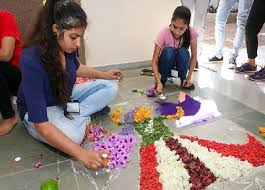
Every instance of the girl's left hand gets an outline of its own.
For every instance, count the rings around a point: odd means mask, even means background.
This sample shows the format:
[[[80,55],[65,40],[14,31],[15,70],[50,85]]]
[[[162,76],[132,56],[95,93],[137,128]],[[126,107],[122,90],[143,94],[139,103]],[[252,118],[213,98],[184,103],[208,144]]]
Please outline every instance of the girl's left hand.
[[[192,84],[190,80],[190,78],[189,80],[188,78],[183,81],[183,86],[189,88]]]
[[[124,77],[121,71],[117,69],[112,69],[112,70],[105,72],[105,76],[104,79],[113,80],[119,80],[119,81],[123,80]]]

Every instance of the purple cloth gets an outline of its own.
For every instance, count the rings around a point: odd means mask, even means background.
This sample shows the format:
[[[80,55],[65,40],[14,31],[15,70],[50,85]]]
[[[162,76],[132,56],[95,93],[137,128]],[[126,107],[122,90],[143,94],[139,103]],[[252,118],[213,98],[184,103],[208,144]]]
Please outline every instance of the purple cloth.
[[[189,96],[187,94],[186,97],[185,101],[178,104],[178,106],[182,107],[183,111],[184,109],[185,115],[183,116],[190,116],[194,115],[199,111],[201,104],[200,102],[195,100]]]
[[[159,101],[155,101],[159,106],[156,110],[159,114],[164,115],[172,115],[176,114],[176,107],[179,106],[183,109],[185,113],[184,116],[190,116],[194,115],[199,111],[201,104],[201,103],[197,101],[190,97],[191,96],[186,95],[186,98],[184,102],[179,103],[163,102]]]

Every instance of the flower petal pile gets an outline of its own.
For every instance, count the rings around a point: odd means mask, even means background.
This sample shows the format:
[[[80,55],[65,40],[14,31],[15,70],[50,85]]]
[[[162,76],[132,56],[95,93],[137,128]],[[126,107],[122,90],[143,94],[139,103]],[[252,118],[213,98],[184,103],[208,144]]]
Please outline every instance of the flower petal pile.
[[[104,135],[108,134],[106,133],[108,132],[101,127],[101,126],[94,124],[87,126],[87,137],[90,142],[98,141],[99,140],[104,137]]]
[[[258,159],[262,161],[264,157],[258,157],[263,153],[259,153],[254,150],[242,151],[241,157],[237,154],[239,147],[244,148],[244,146],[254,148],[249,144],[254,144],[254,146],[260,148],[259,151],[264,151],[264,145],[252,136],[247,134],[249,139],[248,143],[241,145],[232,144],[228,145],[208,140],[198,139],[197,137],[183,136],[170,137],[166,139],[161,138],[158,140],[154,141],[154,144],[148,144],[140,149],[141,166],[140,187],[141,190],[155,190],[166,189],[164,190],[182,189],[201,190],[206,188],[216,181],[235,181],[241,177],[245,177],[249,175],[255,167],[249,161],[253,161],[253,159],[243,160],[239,158],[246,158],[245,154],[250,155],[257,153]],[[217,152],[215,145],[221,146],[219,144],[223,145],[223,153],[219,148]],[[222,155],[230,149],[234,155]],[[261,162],[253,162],[262,166]]]
[[[184,114],[185,114],[183,109],[181,108],[183,107],[177,106],[176,109],[177,110],[176,114],[171,115],[167,115],[166,118],[170,120],[177,120],[184,116]]]
[[[114,168],[122,168],[126,167],[130,160],[132,151],[136,143],[136,137],[133,135],[126,135],[112,134],[112,135],[108,137],[109,138],[102,142],[95,142],[92,146],[92,150],[96,151],[103,150],[108,150],[110,153],[109,162],[109,166],[111,169]]]
[[[145,120],[139,123],[137,123],[134,125],[135,129],[142,137],[142,141],[141,146],[145,146],[149,144],[153,144],[156,140],[159,140],[162,136],[162,138],[171,136],[174,134],[172,133],[171,133],[169,129],[163,122],[165,118],[163,117],[155,117],[155,118],[147,120]]]
[[[135,122],[139,122],[143,121],[147,119],[150,119],[151,117],[151,109],[143,107],[138,107],[140,108],[136,108],[134,111],[134,118]]]
[[[192,186],[189,181],[190,181],[190,177],[187,170],[186,171],[184,163],[180,160],[180,159],[178,155],[176,155],[176,152],[170,150],[170,149],[166,144],[164,140],[160,139],[160,140],[155,142],[155,146],[157,154],[156,156],[158,164],[156,168],[159,174],[160,174],[159,179],[163,187],[163,189],[170,190],[180,189],[183,190],[189,190]]]
[[[112,112],[111,116],[112,122],[118,125],[119,124],[121,123],[121,116],[123,112],[123,109],[121,108],[117,108]]]
[[[192,185],[190,189],[193,190],[199,190],[204,189],[211,184],[215,182],[217,178],[214,175],[210,170],[210,169],[206,167],[204,163],[202,163],[199,159],[195,157],[191,154],[188,151],[185,147],[183,147],[181,143],[179,143],[177,139],[169,138],[166,140],[166,144],[169,148],[172,151],[178,155],[185,166],[190,176],[190,182]]]
[[[265,164],[265,146],[259,141],[256,138],[249,134],[247,134],[248,140],[248,142],[244,144],[226,144],[208,140],[200,139],[196,137],[182,136],[180,137],[184,139],[189,139],[191,142],[195,141],[202,146],[206,147],[212,151],[216,151],[224,156],[232,156],[241,160],[242,161],[247,161],[253,165],[254,167],[261,166]]]
[[[156,156],[156,152],[155,148],[153,144],[151,144],[140,148],[140,169],[141,167],[140,176],[140,190],[163,190],[162,185],[159,181],[159,174],[156,169],[157,165]]]
[[[212,152],[208,150],[208,148],[202,146],[197,143],[196,141],[192,142],[190,140],[184,139],[177,137],[179,143],[188,150],[188,152],[201,160],[214,174],[216,176],[221,180],[228,180],[233,181],[241,177],[249,175],[249,174],[253,168],[251,164],[246,161],[242,161],[234,157],[230,156],[229,157],[223,156],[220,153],[216,152]]]

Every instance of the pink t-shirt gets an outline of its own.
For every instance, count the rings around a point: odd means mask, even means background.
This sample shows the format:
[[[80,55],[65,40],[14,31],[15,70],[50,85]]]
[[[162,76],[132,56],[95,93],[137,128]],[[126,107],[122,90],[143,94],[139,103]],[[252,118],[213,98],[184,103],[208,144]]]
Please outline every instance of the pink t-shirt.
[[[154,41],[162,50],[166,47],[175,47],[177,48],[182,46],[183,41],[182,39],[179,45],[179,41],[181,40],[176,40],[173,36],[169,26],[167,26],[161,30],[157,36],[155,41]],[[196,30],[190,26],[191,42],[197,39],[198,38],[198,34]]]

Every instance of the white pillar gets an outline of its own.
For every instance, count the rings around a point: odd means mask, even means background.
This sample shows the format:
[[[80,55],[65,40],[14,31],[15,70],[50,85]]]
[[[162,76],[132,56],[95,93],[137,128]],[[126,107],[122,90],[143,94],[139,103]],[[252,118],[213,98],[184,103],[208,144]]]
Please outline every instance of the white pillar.
[[[182,4],[190,8],[192,14],[191,21],[191,26],[192,26],[197,30],[199,34],[198,43],[198,56],[202,55],[201,54],[203,42],[204,29],[205,21],[207,13],[208,5],[209,7],[210,0],[182,0]]]

